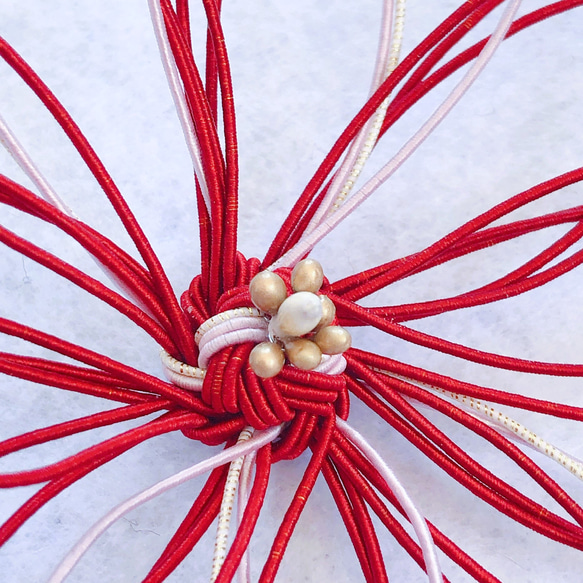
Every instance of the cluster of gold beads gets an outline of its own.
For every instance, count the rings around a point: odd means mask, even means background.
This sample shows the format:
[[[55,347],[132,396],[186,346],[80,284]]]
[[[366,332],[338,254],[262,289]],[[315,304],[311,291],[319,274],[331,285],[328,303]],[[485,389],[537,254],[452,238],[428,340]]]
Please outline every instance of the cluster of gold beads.
[[[323,354],[334,355],[344,353],[351,346],[351,336],[344,327],[331,325],[337,312],[333,303],[327,296],[318,293],[322,285],[324,276],[321,264],[313,259],[304,259],[296,264],[291,275],[291,286],[294,292],[288,296],[285,283],[279,275],[270,271],[259,272],[250,282],[250,294],[253,304],[270,319],[268,328],[270,340],[256,345],[251,352],[249,358],[250,366],[259,377],[269,378],[278,374],[284,366],[286,358],[293,365],[302,370],[313,370],[321,363]]]

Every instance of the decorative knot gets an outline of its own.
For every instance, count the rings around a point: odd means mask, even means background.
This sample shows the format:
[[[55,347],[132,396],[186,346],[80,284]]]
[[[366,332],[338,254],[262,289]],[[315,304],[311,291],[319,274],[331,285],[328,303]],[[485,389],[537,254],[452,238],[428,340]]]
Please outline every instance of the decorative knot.
[[[312,432],[318,430],[320,418],[336,415],[346,419],[349,405],[344,370],[347,363],[341,353],[350,346],[350,336],[345,329],[334,325],[335,307],[325,295],[317,295],[324,281],[321,266],[313,260],[303,260],[292,270],[280,270],[276,273],[249,269],[247,282],[223,294],[218,303],[225,310],[201,322],[201,316],[208,313],[202,299],[200,278],[196,278],[182,299],[183,308],[196,325],[195,340],[198,350],[198,361],[196,366],[180,362],[164,351],[161,355],[166,375],[173,384],[188,390],[200,392],[202,400],[214,411],[211,422],[220,423],[235,417],[258,430],[284,423],[288,425],[273,451],[279,457],[295,457],[307,447]],[[277,367],[271,366],[274,354]],[[257,259],[248,263],[258,265]]]
[[[257,375],[263,378],[269,378],[279,374],[283,367],[286,359],[297,368],[304,370],[318,370],[327,357],[338,357],[349,348],[351,343],[350,333],[342,327],[332,325],[336,315],[335,306],[327,296],[318,294],[325,278],[321,265],[313,259],[305,259],[297,263],[291,274],[291,286],[294,293],[289,296],[285,282],[276,272],[262,271],[252,279],[249,287],[251,301],[269,320],[269,341],[257,345],[250,354],[250,365]]]

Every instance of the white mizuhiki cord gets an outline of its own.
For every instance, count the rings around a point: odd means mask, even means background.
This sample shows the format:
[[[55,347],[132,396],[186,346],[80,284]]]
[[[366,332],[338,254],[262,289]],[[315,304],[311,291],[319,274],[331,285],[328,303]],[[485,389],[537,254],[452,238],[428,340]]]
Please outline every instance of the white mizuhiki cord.
[[[238,501],[237,510],[237,526],[241,524],[244,512],[250,496],[252,472],[255,464],[256,452],[250,454],[245,456],[239,479]],[[241,559],[237,572],[238,583],[250,583],[250,570],[249,551],[246,549]]]
[[[231,462],[225,485],[219,513],[217,528],[216,532],[211,575],[210,582],[214,583],[219,574],[227,555],[227,548],[231,519],[235,497],[240,477],[241,469],[244,461],[244,457],[239,457]],[[237,443],[242,443],[247,441],[252,437],[254,430],[252,427],[246,427],[239,436]]]
[[[24,172],[35,185],[43,198],[61,211],[70,217],[77,218],[72,210],[61,198],[52,187],[36,165],[28,153],[24,148],[4,119],[0,115],[0,142],[12,156]]]
[[[259,343],[269,340],[268,325],[261,312],[255,308],[237,308],[217,314],[203,323],[195,333],[195,341],[199,348],[199,367],[186,364],[174,358],[164,350],[159,353],[167,380],[184,389],[197,392],[201,391],[208,362],[212,356],[229,345],[240,344],[247,342]],[[321,363],[313,371],[334,375],[342,374],[346,367],[346,361],[342,354],[323,355]]]
[[[437,550],[425,519],[415,505],[400,482],[381,457],[368,442],[364,439],[362,435],[341,419],[336,417],[336,425],[343,435],[359,448],[363,454],[374,466],[381,475],[393,492],[403,508],[415,531],[422,551],[429,583],[443,583],[443,578],[437,555]]]
[[[202,390],[203,382],[206,371],[201,368],[186,364],[176,359],[164,350],[161,350],[160,355],[161,361],[164,368],[165,375],[170,382],[184,389],[198,392]]]
[[[171,49],[164,24],[164,20],[159,0],[148,0],[152,22],[168,84],[170,89],[193,165],[195,173],[200,185],[203,198],[209,213],[211,208],[209,195],[202,162],[199,143],[190,113],[178,71]]]
[[[236,308],[222,312],[213,316],[201,324],[195,333],[195,343],[200,346],[203,341],[203,338],[215,328],[227,322],[234,320],[238,320],[242,318],[254,318],[265,321],[259,309],[252,307],[246,307],[242,308]]]
[[[327,215],[336,211],[344,202],[351,191],[373,150],[382,126],[390,100],[390,96],[386,97],[372,117],[357,135],[350,147],[347,155],[335,176],[323,200],[306,229],[306,233],[310,232],[322,223]],[[398,64],[403,36],[405,13],[405,0],[398,0],[394,24],[392,23],[394,2],[384,2],[383,21],[375,71],[370,94],[374,93],[379,86],[394,70]]]
[[[447,390],[399,375],[395,375],[385,370],[375,368],[376,371],[391,377],[400,379],[419,387],[442,395],[451,403],[460,408],[465,410],[474,417],[482,421],[502,435],[513,441],[527,446],[531,449],[535,450],[550,458],[579,479],[583,481],[583,461],[555,446],[503,412],[498,410],[489,403],[466,395]],[[418,402],[416,399],[411,398],[407,400]]]
[[[478,57],[463,78],[443,102],[417,132],[413,135],[393,158],[355,194],[313,231],[301,238],[299,242],[286,253],[268,269],[272,270],[281,267],[288,267],[293,265],[348,216],[394,173],[434,130],[470,87],[487,64],[504,38],[520,5],[521,0],[512,0],[504,12],[493,33]]]
[[[199,364],[201,368],[206,368],[211,357],[217,352],[229,345],[252,341],[258,343],[267,339],[268,335],[268,325],[264,318],[259,314],[256,316],[234,316],[216,324],[210,329],[202,335],[197,343],[199,347]]]
[[[279,435],[284,426],[276,426],[263,431],[256,432],[254,436],[246,442],[235,445],[208,459],[182,471],[160,482],[123,502],[114,508],[91,527],[70,551],[59,565],[47,583],[62,583],[83,555],[97,539],[102,534],[117,520],[132,510],[171,489],[199,475],[207,472],[241,457],[246,456],[271,442]]]
[[[517,421],[493,407],[488,403],[460,394],[423,384],[415,383],[448,397],[451,402],[466,409],[469,413],[483,421],[495,430],[516,442],[524,444],[550,458],[579,479],[583,481],[583,461],[582,461],[558,448]]]
[[[381,25],[375,65],[369,93],[371,96],[386,78],[390,69],[390,64],[393,57],[396,46],[395,39],[397,25],[396,21],[400,12],[404,13],[405,0],[397,0],[397,6],[395,9],[395,0],[384,0],[382,10]],[[400,48],[396,50],[400,53]],[[397,44],[400,44],[400,40]]]

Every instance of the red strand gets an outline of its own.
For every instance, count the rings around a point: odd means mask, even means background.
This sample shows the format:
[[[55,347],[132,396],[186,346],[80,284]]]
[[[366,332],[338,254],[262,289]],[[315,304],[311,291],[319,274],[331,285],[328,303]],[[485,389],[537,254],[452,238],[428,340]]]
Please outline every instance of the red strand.
[[[380,369],[392,374],[402,376],[426,385],[476,398],[557,417],[562,418],[583,421],[583,408],[570,406],[550,401],[546,401],[524,396],[514,393],[484,387],[458,380],[423,369],[371,353],[351,348],[351,353],[360,361],[372,368]]]
[[[340,480],[336,469],[329,458],[323,462],[322,473],[326,481],[334,499],[350,538],[360,564],[364,576],[367,583],[374,583],[371,573],[371,568],[369,563],[365,545],[357,523],[355,518],[353,509],[342,482]]]
[[[525,497],[476,463],[426,420],[415,416],[419,425],[416,429],[404,421],[376,397],[370,394],[356,382],[351,387],[351,391],[366,404],[453,478],[477,496],[498,510],[524,525],[552,539],[577,549],[583,549],[583,529],[566,521]],[[369,381],[377,388],[382,387],[374,378],[367,375]],[[512,498],[507,498],[499,493],[500,487]],[[390,403],[394,406],[398,399],[394,395]],[[428,440],[439,442],[439,449]],[[427,435],[425,437],[420,433],[420,426]],[[462,460],[467,468],[457,465]],[[493,487],[486,486],[482,480],[490,483]],[[439,451],[442,446],[447,455]],[[453,453],[457,463],[450,458]]]
[[[191,551],[196,544],[209,528],[219,512],[222,495],[228,472],[228,467],[224,466],[213,471],[187,515],[158,559],[142,583],[157,583],[165,580],[178,566]]]
[[[225,41],[220,21],[220,4],[216,5],[214,0],[203,0],[209,26],[209,33],[214,47],[212,52],[216,60],[216,67],[221,90],[225,144],[226,173],[225,178],[225,191],[224,195],[225,205],[223,232],[223,264],[221,292],[233,288],[235,281],[235,265],[237,249],[238,184],[238,151],[233,90],[228,56],[226,50]]]
[[[222,568],[215,583],[229,583],[233,578],[243,555],[248,546],[259,516],[265,497],[269,481],[271,465],[271,444],[260,449],[257,453],[255,467],[255,478],[248,502],[234,540],[228,553]]]
[[[389,531],[420,567],[424,569],[424,562],[421,549],[393,516],[372,488],[373,484],[404,517],[406,515],[391,490],[377,471],[350,442],[345,439],[341,434],[337,433],[330,449],[330,455],[342,470],[343,479],[350,479],[356,484],[365,499]],[[428,527],[438,547],[442,550],[457,564],[478,581],[486,583],[500,583],[500,581],[487,571],[429,522]]]
[[[331,410],[329,416],[325,419],[311,458],[307,468],[290,505],[287,510],[276,535],[267,560],[260,576],[261,583],[271,583],[274,579],[281,563],[287,545],[320,472],[327,449],[335,428],[334,417]]]
[[[0,318],[0,332],[12,336],[18,337],[81,362],[113,374],[126,381],[132,382],[135,389],[150,393],[156,393],[169,399],[188,410],[196,411],[203,414],[208,413],[209,409],[196,397],[184,390],[175,387],[169,383],[164,382],[157,378],[120,363],[112,359],[45,333],[4,318]]]
[[[583,376],[583,365],[540,362],[505,356],[474,349],[424,333],[419,332],[377,316],[370,310],[347,301],[337,296],[329,295],[339,310],[341,317],[345,314],[358,321],[363,325],[370,325],[382,331],[410,342],[467,360],[499,368],[529,373],[542,374],[554,376]]]
[[[0,442],[0,457],[40,444],[46,443],[72,435],[98,428],[145,416],[171,407],[170,401],[160,401],[131,405],[120,408],[91,415],[28,432]]]
[[[76,124],[62,105],[48,88],[25,62],[4,39],[0,38],[0,55],[35,93],[63,129],[73,145],[77,150],[107,196],[147,266],[158,294],[166,311],[184,344],[182,351],[183,358],[192,360],[194,352],[194,341],[188,333],[185,319],[179,307],[169,282],[162,267],[149,242],[127,204],[100,160]]]
[[[353,545],[367,583],[389,581],[370,509],[421,568],[425,568],[421,550],[374,489],[402,514],[403,510],[381,475],[335,427],[335,417],[348,418],[349,391],[461,485],[508,517],[554,540],[583,551],[583,509],[537,465],[494,429],[413,382],[559,417],[583,421],[583,409],[481,387],[355,349],[345,353],[349,365],[344,375],[331,376],[287,367],[274,379],[259,379],[247,363],[252,343],[227,347],[210,359],[200,397],[100,354],[7,319],[0,319],[0,331],[62,354],[89,367],[0,352],[0,372],[35,382],[128,404],[122,407],[39,429],[0,442],[0,456],[71,435],[162,411],[158,418],[42,468],[0,475],[0,488],[48,482],[0,527],[0,545],[8,539],[29,517],[61,491],[105,463],[154,436],[179,430],[187,437],[209,445],[232,445],[245,426],[263,429],[286,423],[277,441],[257,451],[255,477],[249,501],[217,582],[231,581],[251,538],[265,499],[272,465],[282,459],[294,459],[310,447],[312,456],[278,530],[260,577],[262,583],[274,581],[291,536],[320,473],[326,480]],[[260,269],[259,259],[246,260],[237,250],[238,176],[237,135],[230,66],[220,19],[221,0],[203,0],[208,22],[205,85],[193,57],[188,2],[161,0],[165,26],[200,145],[204,176],[210,201],[208,209],[197,178],[196,187],[203,268],[178,303],[156,255],[109,174],[67,112],[19,55],[0,38],[0,54],[32,89],[57,120],[101,186],[137,248],[147,268],[89,226],[67,216],[12,181],[0,176],[0,201],[59,228],[88,250],[138,305],[51,254],[0,226],[0,240],[110,305],[146,331],[163,348],[186,363],[198,362],[192,331],[212,315],[228,309],[251,306],[248,282]],[[373,327],[408,341],[475,362],[518,371],[559,376],[583,376],[583,365],[537,362],[483,352],[407,328],[399,322],[498,300],[536,288],[578,266],[583,260],[583,250],[546,267],[583,237],[583,206],[493,227],[490,223],[535,200],[583,179],[582,167],[534,187],[494,207],[422,251],[346,278],[323,288],[338,308],[339,322]],[[389,93],[403,83],[388,109],[381,136],[403,113],[449,75],[477,56],[486,41],[480,41],[434,71],[441,58],[503,0],[468,0],[422,42],[371,97],[345,129],[297,201],[274,240],[263,263],[268,266],[300,239],[329,187],[335,165],[352,140]],[[354,303],[394,282],[469,253],[554,225],[573,222],[571,230],[519,267],[485,285],[453,297],[398,306],[362,307]],[[521,493],[474,460],[407,401],[408,397],[426,404],[490,442],[535,480],[578,524],[571,523]],[[181,524],[145,579],[149,583],[165,580],[199,541],[219,512],[227,471],[226,465],[213,471]],[[491,583],[499,581],[432,525],[428,526],[438,546],[476,581]],[[509,36],[554,14],[583,4],[583,0],[563,0],[520,18],[511,27]],[[224,127],[224,150],[217,129],[221,121]]]

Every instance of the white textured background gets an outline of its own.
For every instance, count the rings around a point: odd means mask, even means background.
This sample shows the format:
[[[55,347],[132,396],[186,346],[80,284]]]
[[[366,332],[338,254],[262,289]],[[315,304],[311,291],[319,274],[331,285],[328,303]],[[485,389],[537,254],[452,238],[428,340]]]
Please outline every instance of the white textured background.
[[[583,69],[583,11],[579,9],[523,33],[506,43],[478,83],[431,138],[377,195],[314,251],[331,280],[417,250],[503,199],[581,164]],[[191,169],[161,67],[145,1],[4,0],[0,6],[0,29],[65,104],[100,155],[153,243],[178,293],[199,273],[197,231]],[[248,256],[262,256],[288,210],[341,130],[364,101],[373,65],[380,9],[378,0],[315,2],[306,1],[226,1],[224,20],[233,70],[240,139],[241,183],[240,249]],[[506,583],[555,583],[580,580],[583,555],[520,527],[466,492],[356,403],[350,419],[383,454],[423,511],[449,536]],[[60,559],[88,527],[117,502],[208,455],[207,449],[176,434],[148,441],[61,494],[33,518],[0,551],[0,579],[5,583],[44,582]],[[476,348],[548,361],[581,362],[583,312],[580,303],[581,269],[523,297],[413,323],[414,327]],[[37,265],[6,249],[0,251],[0,313],[160,375],[157,349],[150,339],[107,307]],[[12,72],[3,64],[0,68],[0,110],[61,196],[88,222],[129,249],[129,245],[106,200],[51,118]],[[74,582],[140,582],[184,515],[202,481],[183,486],[122,519],[103,536],[70,577]],[[363,580],[357,562],[326,485],[320,480],[284,559],[278,582],[317,581],[343,583]],[[480,367],[361,330],[355,332],[355,345],[481,384],[583,406],[581,379],[538,378]],[[470,289],[519,264],[566,229],[559,228],[409,279],[368,300],[374,304],[429,299]],[[104,405],[94,399],[2,377],[0,381],[0,433],[2,438],[103,409]],[[252,543],[254,574],[258,573],[280,519],[305,466],[306,456],[274,467],[270,493]],[[4,207],[0,211],[1,222],[99,278],[102,274],[78,246],[58,232]],[[546,505],[548,497],[485,444],[454,425],[428,412],[468,452]],[[37,467],[112,435],[118,428],[108,428],[0,460],[0,471]],[[457,1],[423,1],[408,7],[404,47],[409,50],[456,7]],[[582,429],[578,424],[518,412],[519,419],[553,443],[583,458]],[[379,168],[439,102],[445,91],[440,88],[394,127],[372,159],[371,168]],[[424,581],[420,571],[389,536],[381,538],[391,582]],[[178,583],[207,580],[213,536],[207,537],[168,580]],[[541,212],[580,203],[583,190],[579,185],[533,206]],[[0,491],[0,518],[7,517],[38,488]],[[581,502],[583,485],[548,460],[535,458]],[[0,349],[47,356],[42,350],[1,337]],[[200,9],[193,7],[196,54],[201,57],[204,29]],[[7,154],[0,152],[0,171],[29,185]],[[455,582],[469,579],[444,559],[445,570]],[[528,10],[540,3],[524,2]]]

